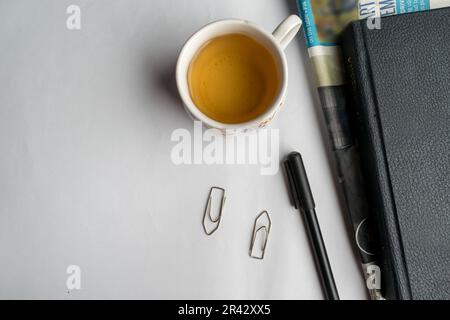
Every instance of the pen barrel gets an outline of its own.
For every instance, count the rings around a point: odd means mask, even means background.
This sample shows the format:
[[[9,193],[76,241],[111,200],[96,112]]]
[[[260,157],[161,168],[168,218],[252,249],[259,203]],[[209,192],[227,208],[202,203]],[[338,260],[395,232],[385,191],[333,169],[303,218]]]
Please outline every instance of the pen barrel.
[[[324,290],[326,300],[339,300],[339,296],[334,279],[326,250],[317,218],[314,208],[310,210],[304,210],[304,217],[306,224],[307,229],[314,254],[316,263],[319,270],[321,280]]]
[[[315,205],[303,161],[299,152],[293,152],[288,155],[285,165],[287,172],[291,194],[294,206],[299,209],[304,213],[304,217],[306,228],[308,232],[312,249],[323,288],[326,300],[339,300],[339,298],[332,272],[315,211]]]

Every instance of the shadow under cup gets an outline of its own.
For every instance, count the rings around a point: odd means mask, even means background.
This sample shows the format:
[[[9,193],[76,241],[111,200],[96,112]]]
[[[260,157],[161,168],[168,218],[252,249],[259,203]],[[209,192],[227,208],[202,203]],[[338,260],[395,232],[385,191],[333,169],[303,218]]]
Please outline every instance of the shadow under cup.
[[[281,106],[285,95],[287,84],[287,69],[286,60],[282,49],[275,38],[269,33],[252,23],[242,20],[223,20],[209,24],[193,35],[186,43],[181,52],[178,60],[176,76],[178,89],[187,111],[195,120],[199,120],[211,127],[223,130],[231,130],[238,131],[257,128],[265,126],[274,116]],[[259,106],[260,110],[254,110],[253,115],[251,110],[247,113],[243,111],[243,121],[236,121],[232,114],[228,119],[215,116],[194,102],[189,85],[189,71],[191,64],[203,49],[213,39],[218,39],[225,36],[235,34],[244,35],[263,47],[271,57],[273,68],[273,74],[276,79],[271,79],[271,84],[264,83],[263,88],[271,89],[274,92],[268,94],[270,99],[266,98],[262,105]],[[228,94],[224,88],[223,94]],[[268,93],[263,92],[261,98],[263,95]],[[229,92],[230,95],[234,93]]]

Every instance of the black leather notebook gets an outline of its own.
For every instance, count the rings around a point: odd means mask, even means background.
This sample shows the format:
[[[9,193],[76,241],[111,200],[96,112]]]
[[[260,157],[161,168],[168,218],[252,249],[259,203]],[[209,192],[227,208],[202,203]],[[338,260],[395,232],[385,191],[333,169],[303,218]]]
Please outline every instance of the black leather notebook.
[[[365,21],[354,22],[345,30],[342,40],[343,53],[350,85],[349,106],[361,156],[363,173],[373,219],[379,234],[380,245],[382,289],[387,299],[450,299],[450,8],[382,18],[381,29],[370,30]]]

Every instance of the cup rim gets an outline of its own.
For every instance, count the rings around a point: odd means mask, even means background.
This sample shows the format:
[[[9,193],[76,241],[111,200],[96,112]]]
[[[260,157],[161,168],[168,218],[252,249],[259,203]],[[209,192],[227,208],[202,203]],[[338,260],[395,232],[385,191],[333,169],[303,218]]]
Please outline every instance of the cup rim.
[[[192,34],[184,44],[177,59],[176,72],[176,81],[178,91],[185,106],[193,116],[208,126],[213,128],[231,130],[257,127],[268,119],[268,115],[274,115],[281,104],[285,95],[287,87],[288,75],[287,60],[283,49],[280,44],[273,35],[254,23],[250,21],[242,19],[223,19],[211,22],[205,25]],[[278,55],[281,63],[281,81],[279,90],[275,99],[271,105],[266,109],[264,113],[253,119],[242,123],[223,123],[215,120],[209,117],[199,110],[191,98],[188,87],[187,94],[180,86],[189,86],[187,78],[187,73],[181,71],[182,66],[181,59],[186,53],[189,46],[199,34],[207,29],[222,24],[240,24],[253,29],[265,37],[276,49]]]

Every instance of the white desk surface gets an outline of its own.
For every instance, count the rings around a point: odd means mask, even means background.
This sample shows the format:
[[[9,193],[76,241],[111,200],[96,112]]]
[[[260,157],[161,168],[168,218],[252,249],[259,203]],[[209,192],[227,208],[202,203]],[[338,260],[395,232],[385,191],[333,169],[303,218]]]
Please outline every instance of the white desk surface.
[[[174,165],[169,157],[173,146],[170,136],[175,128],[193,129],[193,123],[184,111],[177,94],[174,79],[175,62],[180,48],[189,35],[206,23],[223,18],[245,18],[271,30],[287,15],[295,12],[295,1],[269,0],[132,0],[85,1],[79,0],[44,0],[40,1],[9,0],[0,2],[0,232],[0,298],[48,298],[65,299],[90,298],[185,299],[322,299],[322,292],[301,218],[289,203],[283,175],[262,176],[256,165]],[[317,205],[317,211],[339,292],[343,299],[365,299],[366,295],[358,261],[350,240],[339,189],[335,182],[324,122],[314,87],[303,38],[300,34],[287,50],[290,75],[287,102],[272,127],[280,129],[280,154],[284,155],[293,150],[302,151]],[[211,237],[204,236],[201,221],[208,190],[213,184],[227,188],[227,201],[221,228]],[[255,216],[264,209],[270,210],[273,224],[265,259],[261,261],[248,258],[249,239]],[[81,6],[81,30],[69,31],[66,27],[66,8],[72,4]],[[66,269],[70,264],[81,267],[81,290],[68,290]]]

